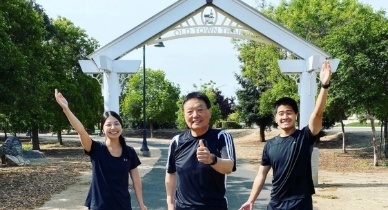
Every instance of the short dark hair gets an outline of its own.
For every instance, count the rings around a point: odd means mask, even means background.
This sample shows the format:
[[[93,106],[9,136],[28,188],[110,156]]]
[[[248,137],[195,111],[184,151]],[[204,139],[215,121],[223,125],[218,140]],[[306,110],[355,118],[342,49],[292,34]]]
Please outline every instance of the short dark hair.
[[[209,99],[205,93],[197,91],[193,92],[192,92],[188,94],[187,94],[182,103],[182,106],[184,106],[184,105],[187,101],[191,99],[196,98],[205,102],[207,109],[211,108],[211,104]]]
[[[279,107],[279,106],[284,105],[291,106],[293,110],[296,113],[294,114],[298,114],[298,107],[297,102],[293,99],[289,97],[284,97],[282,98],[281,98],[275,102],[274,107],[274,115],[276,115],[277,111]]]

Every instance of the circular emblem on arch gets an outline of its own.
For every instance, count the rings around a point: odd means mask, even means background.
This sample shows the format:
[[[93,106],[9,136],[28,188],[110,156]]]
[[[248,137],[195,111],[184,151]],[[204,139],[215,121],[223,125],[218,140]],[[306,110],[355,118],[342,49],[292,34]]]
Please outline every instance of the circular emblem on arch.
[[[205,7],[201,14],[201,18],[203,25],[213,25],[217,22],[217,18],[218,14],[217,13],[214,9],[213,7],[209,6],[207,7]]]

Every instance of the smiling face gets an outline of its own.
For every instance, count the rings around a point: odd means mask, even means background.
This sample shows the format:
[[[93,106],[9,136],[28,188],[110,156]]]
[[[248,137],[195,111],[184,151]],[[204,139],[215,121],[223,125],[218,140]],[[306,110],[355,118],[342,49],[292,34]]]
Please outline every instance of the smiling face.
[[[103,125],[103,130],[105,134],[106,137],[112,139],[118,139],[120,136],[122,132],[122,126],[119,120],[116,118],[112,116],[108,116],[105,121]]]
[[[191,130],[191,132],[193,136],[199,136],[205,133],[208,129],[211,116],[211,108],[207,108],[206,103],[202,100],[197,98],[193,98],[186,101],[183,106],[184,117],[187,125]]]
[[[297,115],[291,106],[287,105],[280,105],[277,109],[275,117],[276,122],[280,128],[281,128],[283,133],[288,135],[291,134],[296,130],[295,125]]]

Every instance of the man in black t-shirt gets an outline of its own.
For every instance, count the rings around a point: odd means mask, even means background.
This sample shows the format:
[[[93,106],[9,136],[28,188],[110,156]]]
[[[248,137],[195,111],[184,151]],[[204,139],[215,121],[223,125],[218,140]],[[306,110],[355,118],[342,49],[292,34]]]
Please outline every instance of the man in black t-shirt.
[[[169,150],[167,164],[167,170],[165,180],[168,210],[178,210],[182,209],[189,210],[227,210],[227,201],[225,196],[226,188],[226,175],[236,170],[236,158],[233,140],[230,134],[222,130],[212,129],[209,127],[209,123],[211,115],[211,105],[209,99],[204,93],[198,92],[192,92],[187,95],[183,102],[183,110],[186,123],[189,129],[181,134],[174,137],[170,145]]]
[[[275,108],[274,112],[276,122],[281,130],[280,135],[268,140],[263,150],[262,158],[258,173],[254,181],[251,193],[246,203],[241,206],[240,210],[252,210],[254,203],[261,191],[268,173],[271,168],[273,169],[273,178],[272,182],[273,188],[271,192],[271,199],[266,210],[313,210],[312,196],[315,192],[312,179],[311,164],[311,160],[312,146],[316,138],[322,127],[322,117],[327,98],[328,88],[330,86],[331,70],[329,62],[325,60],[320,73],[321,89],[317,99],[315,107],[310,117],[309,125],[300,130],[296,129],[295,125],[298,109],[296,101],[287,97],[282,98],[275,102]]]

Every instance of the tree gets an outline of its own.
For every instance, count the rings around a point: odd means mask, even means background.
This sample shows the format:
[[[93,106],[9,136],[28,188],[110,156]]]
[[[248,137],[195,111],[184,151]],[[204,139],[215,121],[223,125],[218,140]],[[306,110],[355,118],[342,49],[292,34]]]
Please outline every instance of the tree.
[[[235,106],[234,100],[236,100],[233,97],[231,98],[226,97],[226,99],[222,94],[222,92],[218,89],[213,89],[213,91],[215,94],[216,99],[216,103],[219,105],[222,118],[222,120],[227,120],[228,116],[233,113],[234,113],[233,107]]]
[[[47,102],[48,80],[51,76],[49,69],[44,63],[46,52],[44,47],[42,46],[46,33],[42,16],[38,11],[39,6],[32,1],[17,0],[13,1],[6,1],[0,4],[2,27],[5,29],[2,38],[6,38],[5,42],[7,48],[6,49],[15,54],[5,54],[4,60],[11,61],[2,69],[1,74],[6,76],[7,81],[3,84],[10,87],[4,89],[10,93],[6,93],[7,99],[2,105],[1,111],[7,118],[14,132],[21,129],[26,130],[31,127],[32,132],[32,137],[33,149],[39,149],[38,129],[48,119],[49,114],[42,105]]]
[[[273,119],[273,105],[275,101],[281,97],[288,96],[296,96],[296,86],[294,81],[286,75],[281,74],[279,67],[278,68],[277,60],[285,57],[285,53],[276,47],[269,45],[265,45],[261,43],[251,42],[245,42],[236,40],[235,45],[240,50],[239,59],[243,64],[241,70],[241,75],[236,75],[237,82],[243,87],[237,91],[237,97],[239,104],[237,109],[242,120],[249,126],[258,125],[260,130],[260,141],[265,142],[265,128],[272,125]]]
[[[387,100],[388,92],[387,88],[388,82],[387,64],[388,56],[388,25],[388,19],[380,12],[374,13],[371,7],[358,4],[354,4],[352,9],[351,18],[349,17],[347,24],[337,26],[333,29],[333,33],[328,35],[323,42],[327,46],[331,45],[335,47],[333,54],[341,58],[342,65],[337,74],[337,80],[340,86],[340,92],[351,107],[352,113],[364,113],[370,117],[372,132],[372,143],[374,151],[374,165],[378,166],[378,150],[374,122],[375,117],[379,116],[382,120],[387,114]]]
[[[161,70],[146,69],[146,122],[149,126],[151,131],[151,137],[153,137],[154,124],[167,124],[176,121],[176,116],[175,114],[178,109],[176,103],[179,98],[180,88],[169,81],[165,77],[165,73]],[[138,124],[142,123],[143,105],[143,72],[139,71],[130,78],[126,86],[126,91],[124,94],[121,104],[121,111],[124,119],[129,122],[134,122]]]
[[[347,102],[344,97],[340,97],[341,94],[336,94],[335,91],[339,89],[332,87],[330,91],[330,97],[328,97],[327,102],[327,106],[324,112],[324,118],[332,120],[335,122],[340,122],[343,136],[342,134],[342,152],[346,154],[346,138],[345,125],[343,121],[347,119],[349,115],[350,106]],[[337,85],[333,82],[330,82],[335,86]]]
[[[15,79],[17,75],[17,69],[19,69],[20,63],[16,61],[21,57],[21,53],[18,50],[14,43],[10,40],[10,36],[7,32],[7,23],[5,17],[2,15],[0,15],[0,58],[7,62],[2,62],[2,65],[0,65],[0,75],[1,73],[0,82],[0,98],[1,96],[0,105],[0,129],[4,131],[5,135],[5,138],[7,138],[7,131],[11,130],[9,121],[7,115],[3,114],[11,110],[12,103],[11,103],[15,96],[14,95],[12,89]],[[0,4],[1,12],[2,13],[4,8]]]
[[[78,63],[78,60],[86,59],[87,55],[93,52],[99,46],[97,41],[93,38],[89,38],[84,29],[75,26],[71,21],[59,16],[53,23],[56,33],[45,45],[51,52],[46,61],[53,75],[50,87],[52,93],[55,88],[66,94],[66,97],[69,101],[73,111],[86,127],[93,130],[95,125],[99,122],[101,114],[103,111],[103,99],[101,93],[101,87],[97,80],[90,77],[83,73]],[[61,131],[65,128],[70,128],[68,121],[62,111],[55,102],[51,94],[50,96],[51,102],[48,106],[50,108],[52,115],[50,123],[52,129],[56,132],[59,143],[63,145],[62,140]]]
[[[13,132],[31,130],[32,136],[33,150],[39,150],[39,130],[46,128],[57,128],[58,122],[67,122],[55,103],[53,95],[54,88],[60,88],[65,85],[73,89],[79,95],[79,106],[82,110],[80,116],[87,116],[95,110],[84,108],[90,105],[97,108],[96,104],[102,104],[102,100],[98,102],[92,99],[97,92],[101,99],[98,82],[90,83],[91,79],[82,73],[78,64],[78,59],[86,57],[87,53],[91,53],[96,47],[95,43],[86,39],[79,33],[74,33],[78,29],[68,22],[62,21],[69,31],[59,29],[59,23],[55,26],[44,12],[43,8],[33,1],[17,0],[13,1],[6,1],[0,5],[0,18],[2,30],[0,36],[6,48],[0,50],[1,56],[9,62],[1,67],[1,74],[7,76],[0,79],[0,95],[5,96],[8,100],[0,100],[0,111],[7,125]],[[100,118],[94,113],[94,122]],[[77,48],[75,42],[81,43]],[[86,91],[91,88],[94,91]]]
[[[260,111],[259,107],[260,107],[259,101],[260,95],[262,92],[248,79],[238,75],[235,75],[238,82],[242,87],[241,89],[237,90],[236,94],[238,99],[239,103],[236,107],[237,111],[238,112],[242,122],[243,122],[250,127],[255,124],[259,126],[260,132],[259,141],[265,142],[265,132],[264,134],[265,127],[270,126],[273,120],[273,115],[271,114],[264,115],[260,115]]]

